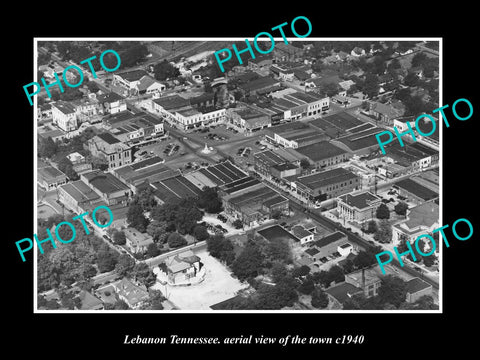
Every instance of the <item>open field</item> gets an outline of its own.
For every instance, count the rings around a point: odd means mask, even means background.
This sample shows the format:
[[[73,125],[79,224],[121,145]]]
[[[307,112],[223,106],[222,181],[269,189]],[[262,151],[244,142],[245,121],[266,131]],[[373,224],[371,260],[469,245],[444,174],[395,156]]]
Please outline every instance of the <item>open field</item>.
[[[229,270],[216,259],[209,255],[205,249],[194,253],[200,258],[206,269],[206,274],[204,280],[199,284],[191,286],[173,286],[156,284],[151,288],[159,290],[178,308],[182,310],[210,310],[210,306],[235,296],[238,291],[247,287],[247,284],[243,284],[237,279],[233,278],[230,274]]]

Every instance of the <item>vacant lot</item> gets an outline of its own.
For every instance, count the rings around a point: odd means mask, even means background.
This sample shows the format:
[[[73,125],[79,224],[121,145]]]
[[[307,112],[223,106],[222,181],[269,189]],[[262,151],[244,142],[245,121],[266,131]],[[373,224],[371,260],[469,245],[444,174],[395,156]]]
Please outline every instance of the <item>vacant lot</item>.
[[[242,284],[239,280],[232,277],[229,270],[216,259],[210,256],[206,250],[202,250],[194,253],[199,256],[206,269],[206,274],[204,280],[199,284],[191,286],[182,286],[178,287],[172,286],[166,286],[156,283],[153,288],[159,290],[178,308],[182,310],[210,310],[210,306],[217,303],[228,299],[235,296],[238,291],[247,287],[247,284]]]

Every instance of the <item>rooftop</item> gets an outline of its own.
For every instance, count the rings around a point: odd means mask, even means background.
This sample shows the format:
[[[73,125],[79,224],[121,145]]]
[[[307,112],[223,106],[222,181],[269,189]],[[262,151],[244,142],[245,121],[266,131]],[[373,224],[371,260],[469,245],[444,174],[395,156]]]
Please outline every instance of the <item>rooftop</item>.
[[[422,290],[433,287],[432,286],[432,285],[424,281],[417,277],[408,280],[407,283],[407,293],[413,294]]]
[[[297,225],[292,228],[292,230],[293,234],[300,239],[307,237],[312,235],[312,233],[304,228],[303,226]]]
[[[398,181],[394,184],[394,188],[395,187],[405,190],[414,195],[425,201],[428,201],[437,198],[439,194],[436,192],[428,188],[409,178]]]
[[[97,189],[104,194],[108,194],[113,193],[119,191],[125,191],[129,189],[127,185],[126,185],[110,173],[104,173],[99,170],[86,173],[80,175],[85,178],[89,184]]]
[[[59,101],[58,101],[53,104],[53,106],[58,109],[63,113],[66,114],[71,114],[75,113],[75,107],[71,104],[69,102]]]
[[[128,71],[120,73],[117,73],[115,74],[130,82],[139,80],[144,76],[148,74],[143,70],[131,70],[133,71]]]
[[[337,231],[333,233],[313,242],[314,245],[320,248],[330,244],[336,241],[342,240],[342,239],[346,238],[346,235],[341,232]]]
[[[346,151],[342,149],[335,145],[334,145],[327,141],[323,141],[312,144],[300,147],[294,150],[307,157],[313,161],[316,162],[347,153]]]
[[[432,202],[427,202],[410,209],[408,216],[408,220],[404,222],[411,230],[419,226],[423,225],[428,227],[432,226],[439,221],[439,207],[436,203]]]
[[[155,103],[159,105],[166,110],[170,110],[179,109],[186,106],[189,106],[189,101],[186,99],[176,94],[168,96],[164,97],[163,97],[153,100]]]
[[[293,240],[298,243],[299,239],[279,225],[274,225],[269,227],[268,227],[258,231],[257,232],[265,238],[270,241],[289,240]]]
[[[381,198],[375,195],[370,192],[363,192],[356,194],[347,194],[340,197],[341,201],[346,204],[361,210],[369,207],[381,201]]]
[[[330,185],[335,184],[346,181],[350,179],[356,179],[357,177],[354,173],[342,168],[338,168],[319,172],[313,174],[300,177],[295,181],[311,189],[316,189]]]

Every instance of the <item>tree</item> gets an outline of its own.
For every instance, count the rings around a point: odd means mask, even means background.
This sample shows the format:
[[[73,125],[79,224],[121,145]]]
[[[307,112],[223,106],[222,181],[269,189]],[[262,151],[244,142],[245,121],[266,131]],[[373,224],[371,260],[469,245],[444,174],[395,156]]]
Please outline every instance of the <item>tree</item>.
[[[179,76],[180,75],[180,71],[175,67],[171,64],[165,60],[164,61],[157,63],[154,67],[154,76],[156,80],[164,81],[165,80],[169,78],[175,78]]]
[[[147,302],[147,304],[148,302],[147,309],[156,310],[163,310],[164,308],[162,303],[166,300],[166,299],[159,290],[150,290],[149,293],[149,298]]]
[[[183,236],[176,232],[172,232],[168,237],[167,242],[170,248],[177,248],[188,244],[186,240]]]
[[[116,273],[120,275],[122,277],[129,276],[131,271],[135,265],[135,261],[132,259],[130,255],[125,254],[121,254],[118,259],[118,261],[116,265],[115,264],[115,269]]]
[[[114,269],[117,262],[117,256],[115,256],[108,248],[107,250],[103,250],[99,252],[98,251],[97,259],[97,263],[98,269],[100,273],[112,271]]]
[[[136,199],[141,206],[144,211],[149,211],[156,206],[157,206],[157,202],[155,199],[154,192],[153,188],[149,186],[141,191],[136,195]]]
[[[166,242],[169,234],[166,230],[168,224],[164,221],[153,220],[147,227],[146,232],[152,237],[154,241],[159,243],[162,244]]]
[[[364,86],[363,88],[363,92],[370,98],[371,98],[375,97],[378,93],[379,89],[378,80],[378,76],[374,74],[368,73],[365,78]]]
[[[278,282],[282,280],[288,273],[286,266],[283,262],[275,261],[277,262],[273,262],[270,272],[272,277],[273,282],[277,283]]]
[[[394,209],[396,213],[396,214],[400,215],[404,215],[405,216],[408,209],[408,204],[404,202],[400,202],[396,205],[395,205]]]
[[[161,252],[157,246],[157,244],[153,242],[154,243],[150,243],[147,247],[146,253],[148,257],[154,257],[158,256]]]
[[[340,283],[338,282],[342,282],[346,279],[345,278],[342,268],[337,265],[334,265],[328,270],[327,275],[327,279],[328,285],[326,286],[329,286],[331,282]]]
[[[127,220],[130,226],[136,229],[140,232],[145,232],[149,222],[148,220],[144,215],[142,206],[138,203],[132,203],[129,207],[127,213]]]
[[[218,213],[223,210],[222,206],[222,202],[219,196],[216,188],[205,187],[198,197],[197,201],[197,205],[204,210],[209,213]]]
[[[323,309],[327,307],[329,303],[329,300],[328,296],[321,288],[315,287],[315,288],[311,294],[311,305],[316,308],[320,308]]]
[[[253,242],[247,242],[246,246],[232,264],[231,267],[234,274],[236,276],[242,281],[246,280],[248,278],[253,278],[257,276],[262,273],[263,264],[264,260],[264,256],[261,251],[258,245]]]
[[[429,256],[424,256],[423,258],[423,262],[425,266],[430,267],[434,265],[435,263],[435,255],[433,254]]]
[[[405,77],[404,79],[404,83],[406,86],[413,87],[418,85],[419,81],[419,79],[417,75],[413,72],[409,72]]]
[[[377,261],[375,256],[371,253],[366,251],[361,250],[358,254],[353,260],[353,264],[357,269],[361,269],[369,267]]]
[[[120,230],[121,231],[117,230],[113,232],[112,237],[114,244],[119,245],[125,245],[126,243],[126,237],[124,232]]]
[[[427,55],[423,52],[417,52],[413,57],[411,61],[411,66],[413,67],[417,67],[423,64],[423,62],[427,59]]]
[[[365,232],[370,234],[375,233],[378,229],[376,221],[372,219],[373,220],[368,221],[367,226],[367,230],[366,228]]]
[[[376,217],[379,219],[389,219],[390,217],[390,211],[388,207],[383,203],[381,203],[378,207],[376,211]]]
[[[302,158],[300,162],[300,167],[301,165],[302,169],[307,170],[311,167],[310,161],[306,158]]]
[[[407,287],[406,282],[402,279],[398,277],[391,275],[386,275],[381,278],[381,284],[378,291],[378,296],[380,300],[383,304],[388,303],[395,305],[398,308],[405,300],[407,291]]]
[[[387,220],[382,220],[379,227],[378,231],[374,234],[374,238],[375,240],[380,242],[381,243],[390,243],[392,239],[392,228],[390,224],[389,224]]]
[[[40,136],[39,135],[38,144],[38,155],[43,158],[50,158],[56,154],[58,150],[58,144],[53,141],[51,137],[47,137],[46,139]]]
[[[146,286],[148,288],[155,284],[156,280],[156,276],[153,272],[145,262],[141,261],[141,262],[136,263],[133,268],[131,274],[132,278]]]
[[[310,267],[306,265],[303,265],[299,267],[295,267],[292,271],[292,273],[291,273],[294,278],[297,278],[305,276],[309,274],[310,272]]]
[[[298,291],[303,294],[309,295],[310,294],[314,291],[315,287],[315,285],[312,279],[310,278],[306,278],[300,285],[298,288]]]
[[[193,235],[198,241],[202,241],[208,239],[210,235],[209,234],[205,226],[201,225],[198,225],[194,227],[193,231]]]
[[[115,311],[116,310],[129,310],[130,308],[126,302],[122,300],[117,300],[114,306]]]
[[[286,263],[291,263],[292,259],[291,249],[287,241],[283,239],[278,239],[273,241],[268,242],[265,248],[265,254],[267,258],[271,261],[282,261]]]
[[[240,219],[236,219],[232,224],[235,228],[235,229],[239,229],[243,228],[243,223]]]
[[[234,249],[232,242],[224,237],[223,234],[217,234],[207,239],[207,250],[209,251],[210,255],[224,262],[229,265],[235,260],[235,256]]]

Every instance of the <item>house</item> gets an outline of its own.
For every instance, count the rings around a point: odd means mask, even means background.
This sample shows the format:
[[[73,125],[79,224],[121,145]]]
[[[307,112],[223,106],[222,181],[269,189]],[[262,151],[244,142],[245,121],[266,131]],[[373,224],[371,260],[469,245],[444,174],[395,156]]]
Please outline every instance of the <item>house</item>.
[[[92,170],[92,164],[89,162],[87,162],[85,157],[79,153],[75,152],[68,155],[67,154],[68,161],[69,159],[73,166],[73,170],[78,174]]]
[[[423,296],[431,296],[433,291],[432,285],[422,280],[417,277],[407,280],[407,287],[406,302],[413,303]]]
[[[338,247],[346,243],[347,237],[345,234],[339,231],[337,231],[320,239],[313,241],[309,243],[309,248],[304,251],[304,257],[308,257],[315,261],[321,260],[328,257],[334,253],[338,252]]]
[[[148,246],[154,243],[152,237],[146,233],[141,233],[134,228],[129,227],[123,230],[126,238],[126,245],[132,253],[142,253],[146,251]]]
[[[389,126],[393,126],[394,119],[401,117],[405,113],[400,108],[378,102],[370,102],[369,114],[373,116],[378,120]]]
[[[202,274],[199,273],[203,266],[201,259],[190,250],[187,250],[176,255],[168,257],[164,262],[159,265],[160,272],[167,276],[167,283],[170,285],[184,285],[189,284]]]
[[[153,94],[155,95],[160,93],[166,90],[166,85],[157,81],[153,78],[147,75],[144,75],[139,81],[136,85],[136,89],[138,92],[138,94]]]
[[[103,302],[89,292],[84,290],[81,290],[78,295],[77,295],[81,302],[81,305],[80,310],[102,310],[104,307]]]
[[[250,58],[248,61],[248,68],[252,70],[257,70],[261,71],[269,68],[272,64],[272,58],[267,56],[258,56],[254,59]]]
[[[113,287],[119,298],[125,302],[131,309],[138,309],[148,300],[149,296],[148,292],[145,286],[140,286],[136,285],[127,278],[123,278],[123,279],[119,281],[111,284]]]
[[[314,234],[307,230],[302,226],[301,225],[297,225],[292,228],[292,231],[293,235],[297,237],[300,241],[301,245],[310,242],[314,240]]]
[[[44,105],[37,106],[37,110],[38,120],[47,120],[52,119],[52,108],[51,104],[42,104]]]
[[[130,70],[132,71],[118,72],[113,73],[113,84],[122,86],[123,87],[130,92],[138,91],[136,88],[140,82],[143,77],[148,74],[143,70]]]

